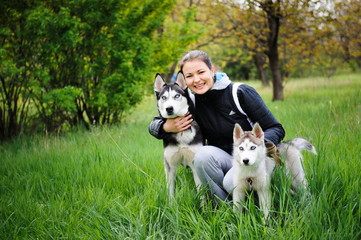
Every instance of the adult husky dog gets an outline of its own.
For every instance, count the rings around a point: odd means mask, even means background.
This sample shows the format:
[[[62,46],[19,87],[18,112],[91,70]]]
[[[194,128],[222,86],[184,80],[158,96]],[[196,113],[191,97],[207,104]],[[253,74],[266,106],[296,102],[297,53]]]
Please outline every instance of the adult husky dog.
[[[195,154],[198,148],[203,145],[203,139],[198,124],[193,120],[190,128],[184,131],[177,133],[169,133],[166,138],[163,139],[164,147],[164,167],[166,175],[168,189],[170,198],[174,198],[176,174],[179,165],[187,166],[191,168],[196,186],[199,187],[201,183],[192,163]],[[160,116],[164,118],[175,118],[179,116],[183,116],[192,111],[194,106],[189,94],[184,76],[181,72],[179,72],[175,83],[166,84],[159,74],[156,75],[154,83],[154,88],[157,101],[157,106]]]
[[[234,173],[233,182],[235,188],[233,191],[233,196],[234,208],[243,209],[239,201],[244,201],[247,190],[255,190],[258,195],[260,207],[264,214],[264,218],[267,220],[271,204],[271,194],[270,190],[271,176],[276,164],[273,160],[266,155],[266,147],[264,141],[264,132],[258,123],[256,123],[251,131],[244,132],[241,127],[236,123],[233,134],[234,141],[233,160]],[[317,154],[313,145],[303,138],[296,138],[291,141],[282,143],[277,146],[285,160],[286,173],[291,174],[293,182],[292,183],[293,187],[299,187],[306,186],[307,183],[301,161],[302,159],[301,151],[306,150],[311,152]]]

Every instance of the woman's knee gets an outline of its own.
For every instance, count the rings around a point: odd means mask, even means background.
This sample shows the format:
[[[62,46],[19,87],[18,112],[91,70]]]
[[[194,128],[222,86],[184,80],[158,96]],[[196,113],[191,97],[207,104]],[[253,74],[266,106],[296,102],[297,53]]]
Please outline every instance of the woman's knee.
[[[233,177],[234,173],[233,175],[234,170],[232,167],[226,174],[223,180],[223,186],[226,191],[230,194],[232,193],[234,188]]]
[[[215,147],[211,146],[203,146],[203,147],[199,149],[196,153],[194,157],[193,163],[196,168],[203,168],[211,163],[214,159],[214,155]]]

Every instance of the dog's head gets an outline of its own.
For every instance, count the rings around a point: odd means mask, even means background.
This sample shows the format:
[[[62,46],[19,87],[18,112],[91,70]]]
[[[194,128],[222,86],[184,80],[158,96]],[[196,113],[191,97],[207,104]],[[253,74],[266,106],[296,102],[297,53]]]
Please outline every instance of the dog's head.
[[[251,166],[261,159],[265,158],[260,154],[266,155],[264,141],[264,133],[262,129],[258,123],[256,123],[251,131],[244,131],[239,124],[236,124],[233,132],[234,146],[233,155],[236,160],[242,165]]]
[[[183,74],[180,71],[177,75],[176,83],[167,84],[160,75],[161,74],[156,74],[154,82],[154,89],[157,100],[157,105],[160,115],[164,118],[174,118],[180,116],[184,116],[189,110],[189,101],[186,82]]]

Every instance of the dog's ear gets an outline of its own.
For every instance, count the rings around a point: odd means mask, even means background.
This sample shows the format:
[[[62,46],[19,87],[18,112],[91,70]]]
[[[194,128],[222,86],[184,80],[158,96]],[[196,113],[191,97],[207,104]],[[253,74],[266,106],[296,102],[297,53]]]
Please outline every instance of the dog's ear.
[[[166,84],[163,79],[159,73],[157,73],[155,77],[154,84],[154,91],[156,92],[160,92],[161,88]]]
[[[237,123],[236,122],[233,133],[233,139],[235,143],[236,141],[236,140],[240,139],[243,134],[244,136],[244,132],[240,125]]]
[[[184,91],[187,88],[186,81],[184,76],[182,72],[180,70],[177,75],[176,84],[178,84]]]
[[[264,138],[264,133],[260,125],[258,124],[260,123],[256,123],[253,128],[252,133],[258,138],[263,140]]]

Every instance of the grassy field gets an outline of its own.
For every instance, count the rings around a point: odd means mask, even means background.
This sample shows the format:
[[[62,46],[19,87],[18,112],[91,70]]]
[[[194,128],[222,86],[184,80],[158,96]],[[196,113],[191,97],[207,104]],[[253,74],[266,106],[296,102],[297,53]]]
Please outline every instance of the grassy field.
[[[285,102],[271,102],[271,89],[262,87],[256,82],[248,83],[257,89],[276,117],[282,122],[287,133],[286,139],[302,136],[311,141],[319,152],[317,156],[305,152],[305,168],[310,185],[309,194],[301,193],[291,197],[288,190],[289,182],[280,168],[275,171],[271,219],[266,225],[262,224],[261,215],[252,197],[247,203],[247,211],[243,214],[233,212],[228,202],[214,208],[209,203],[202,209],[188,169],[179,169],[176,200],[172,203],[167,202],[162,157],[162,142],[149,135],[147,127],[156,112],[154,99],[150,95],[133,112],[121,127],[96,128],[90,132],[76,131],[59,136],[42,136],[24,137],[0,145],[0,239],[213,239],[361,239],[361,163],[360,159],[361,153],[361,74],[337,76],[330,80],[320,78],[292,79],[285,85]]]

